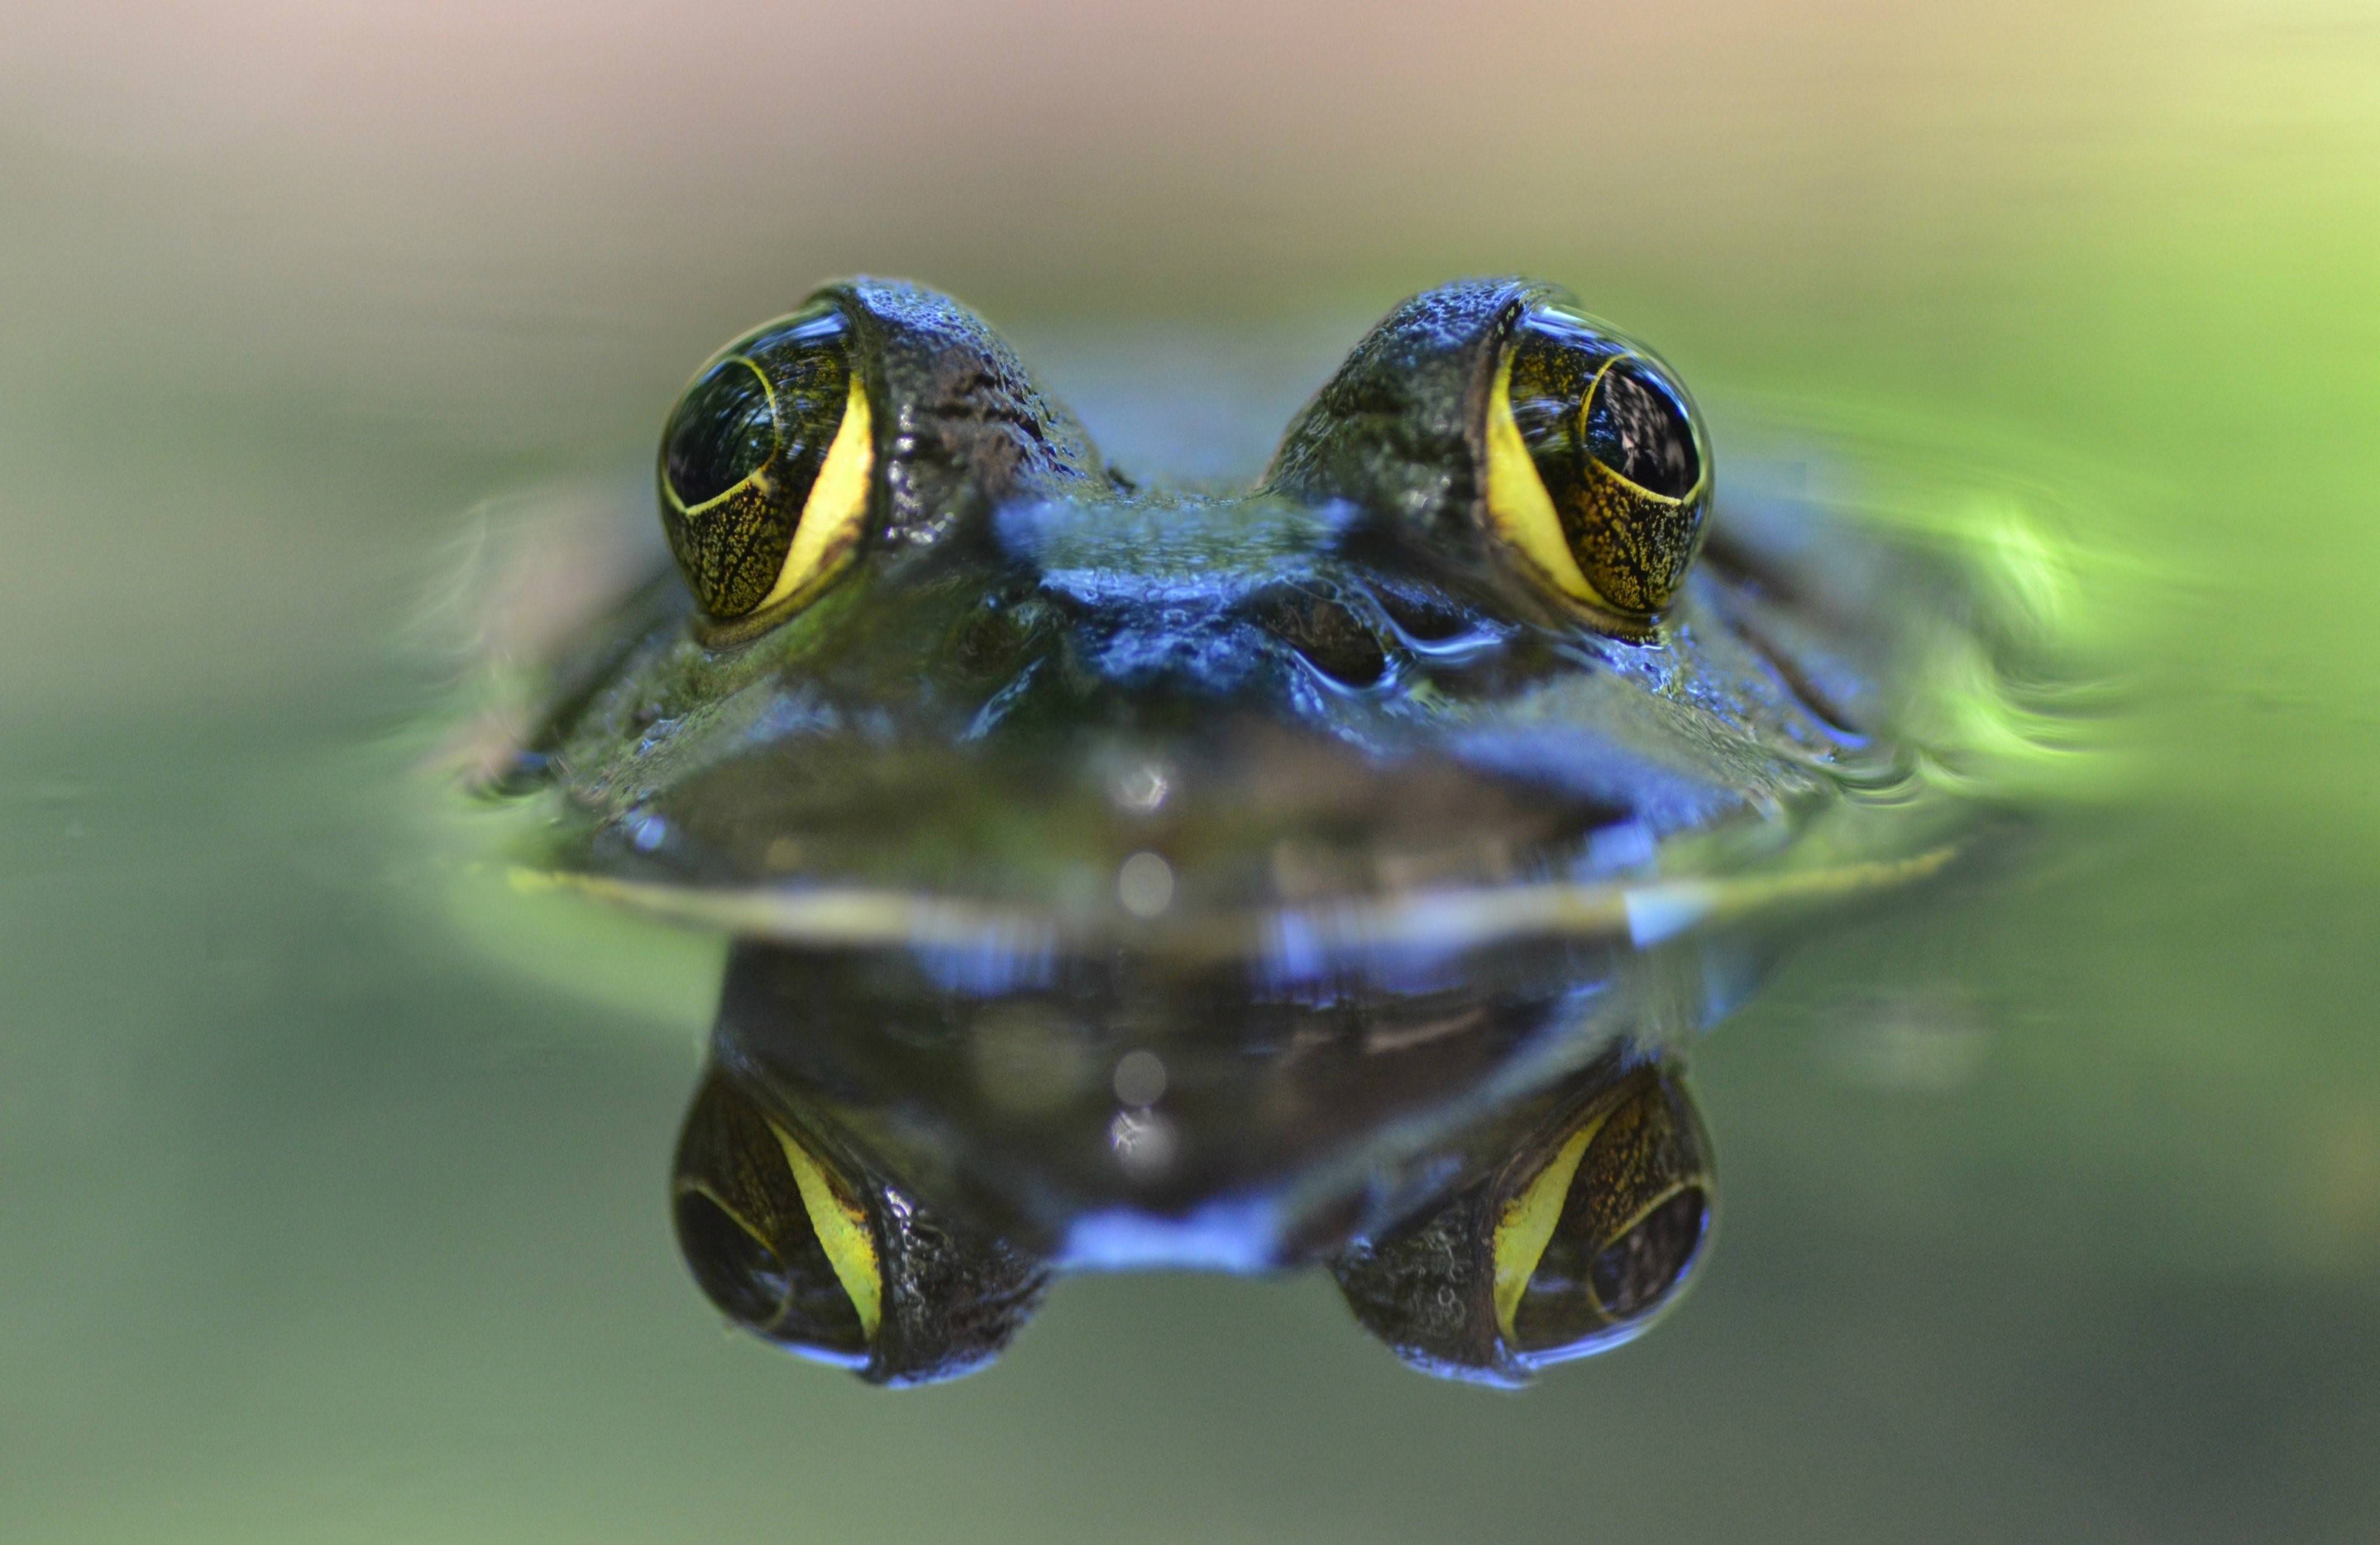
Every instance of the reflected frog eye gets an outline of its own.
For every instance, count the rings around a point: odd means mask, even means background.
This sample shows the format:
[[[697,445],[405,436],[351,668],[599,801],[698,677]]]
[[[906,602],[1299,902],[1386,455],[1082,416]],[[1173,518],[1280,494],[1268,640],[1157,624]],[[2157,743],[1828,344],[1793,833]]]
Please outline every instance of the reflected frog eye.
[[[845,1366],[865,1365],[882,1320],[883,1281],[880,1253],[868,1213],[831,1165],[722,1080],[713,1079],[698,1093],[682,1133],[673,1188],[673,1217],[681,1249],[703,1293],[733,1321],[791,1351]]]
[[[1623,1068],[1615,1058],[1591,1076],[1591,1086],[1553,1128],[1530,1138],[1523,1153],[1423,1215],[1346,1248],[1331,1264],[1357,1320],[1409,1362],[1439,1376],[1517,1385],[1547,1365],[1598,1352],[1632,1338],[1679,1299],[1702,1255],[1717,1196],[1707,1139],[1677,1069],[1667,1063]]]
[[[703,610],[719,621],[791,613],[825,587],[856,554],[864,528],[873,456],[869,401],[851,359],[848,324],[832,308],[816,308],[763,327],[725,349],[698,374],[673,412],[663,433],[657,473],[662,517],[672,552]]]
[[[1674,1079],[1650,1068],[1630,1077],[1614,1103],[1591,1117],[1566,1139],[1549,1162],[1501,1207],[1492,1239],[1494,1307],[1499,1332],[1514,1355],[1541,1363],[1585,1354],[1632,1335],[1675,1298],[1699,1259],[1711,1211],[1708,1144],[1695,1114]]]
[[[1491,392],[1487,429],[1487,505],[1489,523],[1540,580],[1573,600],[1633,618],[1650,618],[1673,598],[1701,543],[1712,487],[1706,438],[1691,400],[1662,361],[1604,322],[1548,308],[1524,318],[1506,348]]]

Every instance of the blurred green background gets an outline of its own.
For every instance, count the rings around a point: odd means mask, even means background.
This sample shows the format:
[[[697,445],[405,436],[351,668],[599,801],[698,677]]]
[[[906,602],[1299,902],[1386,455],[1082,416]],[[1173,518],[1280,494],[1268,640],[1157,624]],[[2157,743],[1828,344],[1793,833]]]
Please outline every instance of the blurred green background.
[[[1950,5],[1069,7],[83,3],[17,7],[0,59],[0,1536],[11,1540],[1359,1539],[1694,1535],[1768,1539],[2368,1539],[2380,1530],[2380,14],[2366,4]],[[502,970],[428,926],[407,760],[444,695],[434,616],[488,499],[634,486],[677,384],[716,342],[853,269],[918,276],[984,309],[1121,455],[1208,476],[1251,469],[1289,409],[1395,298],[1458,272],[1536,272],[1657,344],[1730,426],[1854,439],[1870,463],[1985,467],[2071,544],[2074,604],[2116,689],[2104,777],[2007,874],[1805,950],[1697,1059],[1728,1207],[1708,1277],[1658,1334],[1514,1398],[1423,1381],[1359,1335],[1326,1282],[1138,1277],[1065,1283],[1002,1366],[954,1387],[885,1396],[723,1332],[676,1261],[661,1195],[702,1014],[595,1007]]]

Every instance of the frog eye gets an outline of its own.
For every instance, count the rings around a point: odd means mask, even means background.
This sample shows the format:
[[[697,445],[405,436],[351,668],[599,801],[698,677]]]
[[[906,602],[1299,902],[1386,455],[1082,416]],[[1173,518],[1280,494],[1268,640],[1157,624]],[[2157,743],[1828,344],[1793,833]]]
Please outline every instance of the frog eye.
[[[781,1346],[818,1359],[856,1368],[867,1363],[882,1319],[883,1274],[876,1232],[866,1209],[831,1164],[722,1080],[712,1079],[699,1092],[681,1136],[673,1190],[674,1221],[681,1250],[704,1294],[732,1320]]]
[[[1413,1365],[1438,1375],[1514,1385],[1547,1365],[1604,1350],[1633,1337],[1679,1298],[1702,1255],[1715,1199],[1708,1141],[1678,1073],[1664,1064],[1618,1071],[1607,1062],[1587,1098],[1500,1171],[1378,1237],[1356,1241],[1332,1261],[1331,1269],[1357,1320]]]
[[[662,524],[676,562],[705,613],[719,621],[791,613],[824,588],[856,555],[864,529],[873,457],[869,403],[858,373],[852,366],[848,323],[832,308],[815,308],[760,328],[722,351],[695,377],[668,419],[659,455],[658,478]]]
[[[1677,1296],[1699,1259],[1711,1211],[1707,1139],[1676,1080],[1648,1068],[1632,1077],[1616,1101],[1581,1125],[1500,1210],[1491,1238],[1496,1328],[1513,1355],[1536,1364],[1585,1355],[1633,1335]]]
[[[1678,590],[1700,546],[1713,488],[1706,438],[1694,403],[1664,363],[1605,323],[1549,307],[1524,318],[1501,357],[1491,392],[1487,429],[1487,513],[1489,523],[1528,567],[1554,589],[1576,601],[1631,618],[1649,618],[1666,607]]]

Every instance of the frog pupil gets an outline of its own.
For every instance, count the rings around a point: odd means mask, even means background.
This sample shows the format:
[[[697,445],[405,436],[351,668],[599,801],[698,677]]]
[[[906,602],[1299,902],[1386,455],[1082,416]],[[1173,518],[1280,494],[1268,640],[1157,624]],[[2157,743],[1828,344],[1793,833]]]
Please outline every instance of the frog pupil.
[[[767,1325],[776,1317],[792,1293],[790,1274],[777,1254],[748,1233],[711,1199],[698,1192],[686,1192],[675,1201],[675,1221],[688,1263],[703,1292],[723,1311],[746,1325]]]
[[[1609,469],[1651,492],[1671,499],[1682,498],[1695,487],[1700,470],[1685,410],[1672,392],[1631,359],[1611,366],[1597,388],[1586,416],[1586,439],[1595,457]]]
[[[1706,1208],[1701,1191],[1691,1188],[1666,1201],[1593,1260],[1589,1274],[1596,1297],[1616,1321],[1630,1318],[1658,1302],[1686,1272],[1704,1233]]]
[[[756,369],[741,356],[721,360],[708,368],[686,393],[671,421],[664,441],[663,467],[670,488],[683,505],[692,509],[723,493],[766,465],[778,448],[779,435],[769,391]]]

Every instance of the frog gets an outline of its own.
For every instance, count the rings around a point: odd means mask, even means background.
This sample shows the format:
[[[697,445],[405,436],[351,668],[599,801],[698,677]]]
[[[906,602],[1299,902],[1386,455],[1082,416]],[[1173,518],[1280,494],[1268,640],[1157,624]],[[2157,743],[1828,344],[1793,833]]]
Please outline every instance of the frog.
[[[1556,285],[1515,277],[1456,281],[1391,309],[1291,420],[1262,475],[1244,489],[1169,482],[1113,465],[1006,342],[960,302],[906,280],[832,283],[707,358],[665,417],[654,483],[667,557],[550,663],[541,707],[484,791],[534,812],[515,860],[537,882],[731,941],[709,1053],[671,1165],[670,1218],[693,1279],[722,1314],[767,1341],[890,1386],[928,1382],[986,1367],[1067,1273],[1127,1270],[1328,1271],[1361,1327],[1424,1372],[1503,1386],[1630,1340],[1675,1307],[1706,1259],[1718,1197],[1711,1142],[1685,1074],[1690,1044],[1753,991],[1787,941],[1865,902],[1923,885],[1972,845],[1983,801],[1941,768],[1943,641],[1981,658],[1979,607],[1954,572],[1791,498],[1720,497],[1706,416],[1666,359]]]

